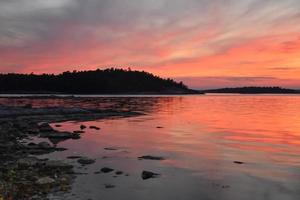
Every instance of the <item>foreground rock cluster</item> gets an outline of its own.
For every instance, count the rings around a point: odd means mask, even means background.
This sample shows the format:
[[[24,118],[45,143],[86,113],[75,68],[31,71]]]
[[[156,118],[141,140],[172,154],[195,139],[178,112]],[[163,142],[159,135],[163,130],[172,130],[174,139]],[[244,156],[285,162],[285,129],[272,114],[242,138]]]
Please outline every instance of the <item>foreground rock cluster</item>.
[[[45,199],[50,192],[66,191],[70,190],[72,182],[76,176],[72,165],[59,161],[44,159],[39,159],[37,155],[42,155],[57,151],[63,151],[63,148],[57,148],[57,144],[63,140],[74,139],[78,139],[84,131],[72,132],[60,132],[53,129],[49,124],[51,122],[64,121],[73,119],[82,120],[86,120],[112,116],[124,116],[133,114],[131,113],[122,113],[110,111],[105,111],[87,110],[72,108],[32,108],[31,106],[17,107],[0,106],[0,199],[9,200]],[[92,159],[85,158],[81,158],[77,161],[82,164],[90,164],[96,161]],[[36,142],[32,138],[36,138],[40,142]],[[82,126],[81,128],[83,131],[86,127]],[[91,127],[96,129],[98,127]]]
[[[61,139],[60,133],[54,130],[48,125],[47,130],[45,124],[41,125],[29,120],[27,121],[6,121],[1,121],[0,128],[0,160],[1,164],[0,169],[0,197],[3,199],[39,199],[43,199],[48,192],[55,191],[65,191],[69,190],[71,182],[74,177],[73,166],[62,162],[45,159],[39,159],[35,156],[63,150],[62,148],[58,148],[53,144],[44,141],[35,143],[30,140],[31,137],[46,137],[50,139],[56,138],[56,136]],[[70,138],[74,138],[73,133],[62,133],[63,139]]]

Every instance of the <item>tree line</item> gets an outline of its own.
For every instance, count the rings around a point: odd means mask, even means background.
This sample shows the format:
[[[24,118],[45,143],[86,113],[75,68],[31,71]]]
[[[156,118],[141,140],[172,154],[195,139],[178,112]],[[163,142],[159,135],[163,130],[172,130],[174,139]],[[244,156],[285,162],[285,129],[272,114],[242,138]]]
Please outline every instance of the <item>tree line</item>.
[[[300,93],[300,91],[278,87],[239,87],[235,88],[223,88],[219,89],[205,90],[201,92],[208,93],[229,93],[248,94],[288,94],[295,94]]]
[[[181,82],[177,82],[169,78],[165,79],[144,71],[133,71],[129,69],[128,70],[122,69],[111,68],[103,70],[98,69],[93,71],[74,71],[72,72],[68,71],[57,75],[53,74],[43,74],[39,75],[35,74],[18,74],[16,73],[0,74],[0,93],[18,93],[22,92],[43,93],[63,93],[86,94],[103,94],[108,93],[112,94],[117,93],[154,93],[191,92],[186,85]]]

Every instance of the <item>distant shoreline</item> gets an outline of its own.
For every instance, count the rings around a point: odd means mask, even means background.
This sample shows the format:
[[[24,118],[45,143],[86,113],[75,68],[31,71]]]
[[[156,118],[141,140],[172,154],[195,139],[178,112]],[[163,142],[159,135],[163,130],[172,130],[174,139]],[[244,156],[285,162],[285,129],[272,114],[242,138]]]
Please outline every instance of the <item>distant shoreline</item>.
[[[266,96],[270,96],[274,95],[279,96],[288,96],[292,95],[295,96],[299,96],[300,94],[300,93],[255,93],[257,94],[245,93],[208,93],[202,94],[193,93],[189,94],[0,94],[0,99],[3,98],[26,98],[41,99],[46,98],[44,99],[59,98],[63,99],[74,98],[86,98],[117,97],[115,98],[121,97],[119,98],[126,97],[170,97],[175,96],[173,97],[180,96],[234,96],[232,95],[241,96],[257,95]]]
[[[277,87],[239,87],[235,88],[225,88],[206,90],[202,90],[200,91],[206,94],[208,93],[221,94],[300,94],[300,90],[289,89],[285,88]]]

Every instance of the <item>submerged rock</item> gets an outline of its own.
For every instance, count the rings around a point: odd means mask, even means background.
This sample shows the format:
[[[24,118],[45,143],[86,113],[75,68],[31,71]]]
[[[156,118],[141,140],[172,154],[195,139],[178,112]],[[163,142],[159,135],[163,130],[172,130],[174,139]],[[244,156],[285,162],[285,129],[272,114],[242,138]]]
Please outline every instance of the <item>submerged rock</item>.
[[[235,161],[232,163],[239,164],[244,164],[244,162],[239,161]]]
[[[116,171],[115,174],[118,175],[122,175],[124,173],[121,171]]]
[[[164,157],[156,156],[147,155],[143,156],[137,158],[140,160],[144,160],[142,159],[151,160],[165,160],[165,158]]]
[[[95,163],[95,159],[91,159],[86,157],[83,157],[79,159],[78,160],[77,162],[83,165],[86,165]]]
[[[143,171],[141,176],[143,180],[144,180],[152,178],[156,178],[156,177],[160,176],[160,174],[154,173],[150,171]]]
[[[103,149],[106,150],[112,151],[119,150],[116,148],[111,147],[107,147]]]
[[[107,167],[105,167],[101,169],[101,172],[105,173],[109,173],[115,170]]]
[[[96,126],[90,126],[89,128],[91,129],[100,130],[100,128]]]
[[[85,125],[80,125],[80,129],[82,130],[87,128],[86,127]]]

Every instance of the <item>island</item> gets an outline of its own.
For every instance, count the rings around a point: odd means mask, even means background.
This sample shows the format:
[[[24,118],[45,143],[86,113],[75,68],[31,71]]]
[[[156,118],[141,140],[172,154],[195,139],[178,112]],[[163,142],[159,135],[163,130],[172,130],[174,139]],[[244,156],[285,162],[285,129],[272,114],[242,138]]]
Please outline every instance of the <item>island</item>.
[[[190,89],[181,82],[177,82],[172,79],[168,78],[165,79],[144,71],[134,71],[130,69],[124,69],[108,68],[110,69],[87,71],[75,71],[71,72],[67,71],[57,75],[53,74],[43,74],[39,75],[35,74],[18,74],[14,73],[4,74],[0,74],[0,93],[5,94],[199,94],[202,92]]]
[[[299,90],[289,89],[278,87],[237,87],[235,88],[223,88],[217,89],[203,90],[200,92],[207,93],[227,93],[244,94],[300,94],[300,92]]]

